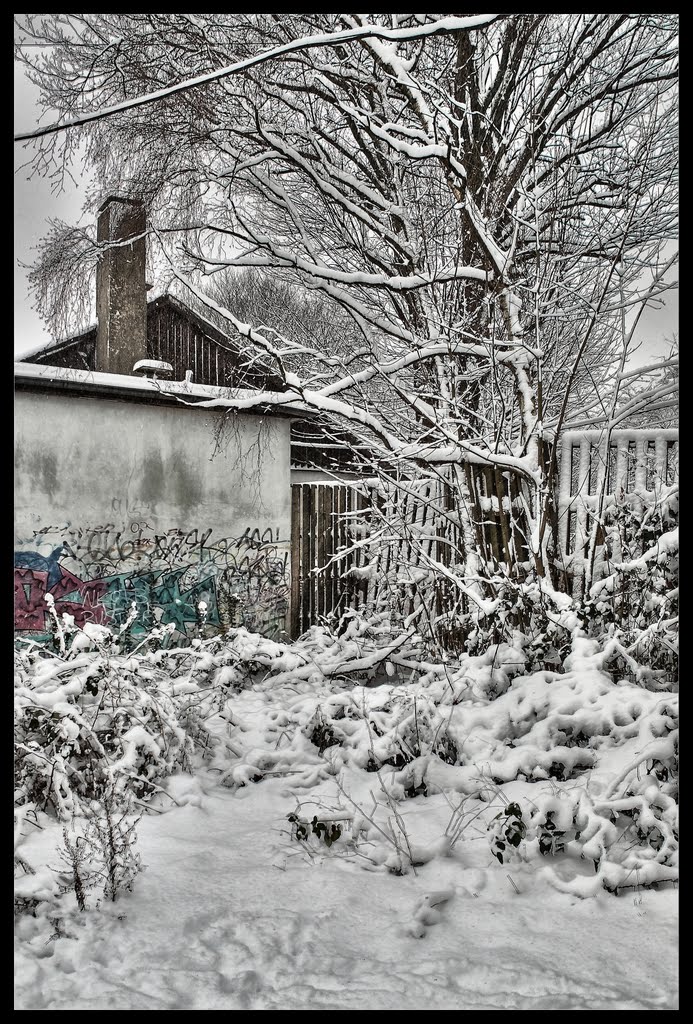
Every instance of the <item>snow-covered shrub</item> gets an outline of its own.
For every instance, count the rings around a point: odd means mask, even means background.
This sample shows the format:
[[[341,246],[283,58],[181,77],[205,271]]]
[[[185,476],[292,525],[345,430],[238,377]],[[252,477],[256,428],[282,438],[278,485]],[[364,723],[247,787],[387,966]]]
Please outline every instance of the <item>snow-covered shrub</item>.
[[[92,864],[93,850],[85,836],[79,835],[71,837],[65,825],[62,831],[63,840],[62,845],[58,847],[58,855],[63,866],[55,869],[57,878],[61,893],[74,892],[78,907],[81,913],[87,909],[87,892],[95,886],[96,872]]]
[[[678,497],[676,488],[670,488],[664,496],[644,507],[626,501],[610,506],[605,516],[607,527],[605,549],[604,575],[593,584],[585,602],[585,614],[591,635],[617,638],[627,657],[621,657],[620,667],[623,672],[633,674],[633,667],[628,659],[649,672],[647,677],[652,686],[673,686],[677,679],[678,649],[678,560],[679,544],[677,522]],[[619,561],[611,561],[616,552]]]
[[[437,856],[457,856],[468,838],[481,838],[491,822],[492,854],[538,863],[552,883],[583,894],[677,878],[677,696],[646,685],[634,661],[630,680],[616,670],[617,658],[631,657],[616,636],[590,638],[570,596],[551,593],[540,579],[515,584],[517,597],[563,636],[560,664],[534,656],[533,641],[518,627],[497,643],[480,644],[478,652],[423,654],[420,633],[385,630],[382,616],[373,624],[354,614],[341,635],[317,626],[292,645],[279,644],[238,628],[223,637],[193,640],[189,648],[131,651],[79,649],[60,659],[30,648],[17,656],[16,683],[18,756],[17,803],[54,813],[65,822],[88,814],[93,801],[113,796],[113,814],[124,815],[129,798],[145,803],[167,786],[166,777],[182,769],[201,768],[232,791],[283,776],[293,792],[306,794],[302,811],[292,822],[295,837],[312,856],[353,856],[370,869],[404,873]],[[417,832],[416,821],[436,806],[436,831]],[[40,885],[19,868],[23,896],[29,900]],[[566,881],[565,864],[578,863],[577,874]]]
[[[511,643],[499,643],[476,655],[465,653],[436,662],[414,661],[405,647],[389,655],[399,677],[408,672],[410,682],[384,682],[377,687],[337,685],[331,671],[338,652],[325,633],[312,650],[314,660],[292,673],[274,673],[270,663],[265,681],[256,683],[253,691],[271,703],[290,693],[290,710],[272,712],[270,729],[246,722],[217,753],[225,784],[236,787],[260,782],[266,776],[286,775],[294,791],[319,789],[321,795],[298,820],[296,838],[309,838],[316,857],[326,844],[310,830],[313,816],[318,823],[339,820],[342,833],[332,852],[402,873],[435,856],[447,856],[469,836],[491,822],[492,854],[539,862],[559,886],[564,876],[548,869],[556,862],[584,861],[595,869],[591,876],[578,869],[580,894],[670,880],[677,874],[677,699],[611,672],[619,647],[613,639],[604,645],[573,624],[572,598],[565,597],[565,604],[553,614],[570,637],[561,669],[530,671],[526,638],[516,630]],[[447,822],[431,843],[408,831],[425,804],[442,800],[449,806]],[[232,722],[243,723],[244,716],[233,705]],[[304,652],[300,641],[294,648],[296,656]]]
[[[143,867],[139,853],[135,849],[137,839],[136,826],[140,818],[132,815],[131,799],[121,802],[114,799],[114,793],[106,791],[101,801],[92,801],[84,837],[90,851],[93,869],[102,887],[103,898],[114,902],[121,890],[131,891],[134,880]]]
[[[84,800],[100,799],[112,785],[116,792],[132,792],[137,798],[146,798],[157,789],[157,781],[177,770],[190,769],[193,743],[179,721],[175,695],[162,687],[145,659],[114,655],[106,658],[96,652],[83,652],[71,660],[56,659],[37,652],[19,658],[15,691],[15,803],[32,802],[43,811],[49,808],[64,821],[80,811]],[[189,704],[184,702],[183,712],[189,716]]]
[[[466,636],[460,649],[476,655],[498,650],[500,645],[511,645],[520,653],[525,671],[547,669],[561,672],[570,654],[575,636],[583,635],[593,638],[609,652],[608,669],[616,679],[625,677],[653,689],[670,689],[676,687],[678,656],[678,529],[662,529],[653,544],[633,559],[608,563],[609,573],[592,585],[585,601],[580,601],[552,587],[550,581],[531,572],[523,579],[513,579],[501,574],[490,576],[484,581],[489,600],[457,620],[458,629]],[[627,505],[628,511],[613,512],[615,516],[635,516]],[[504,681],[498,678],[496,692],[503,692]],[[636,539],[641,549],[644,535],[641,531]]]
[[[298,813],[293,812],[287,815],[287,819],[292,827],[292,837],[298,842],[307,842],[312,834],[314,835],[329,848],[342,835],[342,827],[340,823],[335,821],[325,821],[320,819],[315,814],[310,821],[303,820]]]
[[[306,734],[310,740],[318,749],[321,755],[328,748],[338,742],[338,738],[335,733],[333,725],[327,722],[323,716],[320,705],[306,727]]]

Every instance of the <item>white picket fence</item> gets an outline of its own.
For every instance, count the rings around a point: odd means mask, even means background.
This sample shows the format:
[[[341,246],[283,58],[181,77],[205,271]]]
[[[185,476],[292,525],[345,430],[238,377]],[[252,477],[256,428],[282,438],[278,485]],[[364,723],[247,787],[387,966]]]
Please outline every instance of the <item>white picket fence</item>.
[[[558,505],[558,538],[559,556],[570,573],[574,596],[582,596],[584,562],[589,541],[592,517],[597,510],[600,494],[604,488],[603,508],[615,502],[628,502],[635,508],[653,500],[678,480],[678,429],[626,429],[612,431],[607,452],[605,431],[589,430],[566,432],[561,439]],[[622,553],[615,549],[612,560],[619,561]]]

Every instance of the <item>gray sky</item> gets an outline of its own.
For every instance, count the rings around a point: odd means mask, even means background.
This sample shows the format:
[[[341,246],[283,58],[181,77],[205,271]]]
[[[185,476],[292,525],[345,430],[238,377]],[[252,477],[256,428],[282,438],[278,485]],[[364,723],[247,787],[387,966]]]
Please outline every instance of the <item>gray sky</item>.
[[[49,219],[56,217],[75,223],[81,218],[83,200],[77,187],[71,186],[59,195],[52,194],[50,182],[44,178],[27,179],[28,169],[20,169],[33,150],[14,142],[14,313],[15,331],[14,344],[15,356],[51,340],[36,312],[32,310],[25,272],[20,264],[33,262],[36,254],[31,250],[47,232]],[[14,65],[14,131],[30,130],[38,124],[39,111],[36,105],[37,90],[26,78],[20,66]],[[49,123],[44,117],[41,123]]]
[[[82,208],[84,197],[80,188],[66,181],[64,190],[58,194],[52,193],[50,182],[44,178],[37,178],[27,181],[27,170],[17,170],[31,152],[21,144],[14,143],[15,154],[14,209],[14,310],[15,328],[14,349],[16,358],[21,358],[21,354],[52,340],[38,315],[31,307],[25,271],[20,264],[33,262],[36,254],[31,250],[47,232],[50,218],[58,217],[70,223],[78,223],[82,219]],[[634,359],[637,364],[648,363],[651,359],[668,353],[668,345],[665,339],[678,331],[678,293],[674,291],[667,298],[666,308],[660,309],[647,309],[640,320],[637,338],[643,343]],[[14,92],[14,132],[33,129],[38,123],[39,111],[36,104],[37,90],[26,78],[20,66],[15,65]],[[50,123],[51,118],[43,116],[41,123]]]

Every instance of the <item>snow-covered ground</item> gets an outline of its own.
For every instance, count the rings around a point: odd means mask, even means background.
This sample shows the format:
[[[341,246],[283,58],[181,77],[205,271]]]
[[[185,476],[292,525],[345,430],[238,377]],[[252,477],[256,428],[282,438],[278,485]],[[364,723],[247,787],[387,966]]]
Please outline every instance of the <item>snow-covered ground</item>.
[[[140,850],[147,869],[137,880],[133,891],[101,910],[73,918],[73,935],[50,941],[32,918],[23,919],[16,959],[16,1009],[670,1009],[676,1006],[677,974],[676,890],[613,895],[603,892],[587,901],[557,892],[510,867],[519,895],[483,843],[468,843],[454,858],[436,859],[402,878],[383,870],[371,872],[331,851],[313,863],[287,838],[285,783],[276,779],[233,793],[219,789],[203,794],[204,781],[189,779],[176,792],[191,804],[139,823]]]
[[[640,827],[653,822],[664,838],[671,811],[654,765],[668,763],[675,697],[609,681],[589,644],[578,645],[566,672],[522,674],[516,650],[497,650],[489,661],[465,658],[456,675],[368,687],[341,684],[298,668],[301,659],[274,646],[274,675],[234,692],[209,726],[220,742],[194,772],[172,774],[137,827],[139,852],[146,869],[118,899],[78,913],[72,893],[60,896],[60,924],[47,913],[22,914],[16,926],[16,1009],[672,1009],[677,1007],[677,890],[670,881],[645,889],[648,856],[661,879],[669,870],[661,841],[620,848],[622,819],[606,820],[604,807],[640,806]],[[26,824],[20,856],[37,871],[18,880],[19,892],[48,888],[61,826],[43,814],[40,829]],[[505,810],[514,802],[521,807],[527,833],[516,849],[506,841],[502,864],[494,857],[487,825],[512,823]],[[537,827],[550,807],[563,835],[555,855],[540,856]],[[391,764],[394,740],[411,755],[403,765]],[[49,692],[45,667],[34,700]],[[229,667],[216,665],[216,680],[229,679]],[[574,817],[584,833],[573,838],[568,822]],[[640,858],[635,878],[628,867],[636,849]],[[542,767],[542,751],[551,752],[551,772]],[[88,662],[78,654],[74,679]],[[603,886],[620,878],[617,895]]]

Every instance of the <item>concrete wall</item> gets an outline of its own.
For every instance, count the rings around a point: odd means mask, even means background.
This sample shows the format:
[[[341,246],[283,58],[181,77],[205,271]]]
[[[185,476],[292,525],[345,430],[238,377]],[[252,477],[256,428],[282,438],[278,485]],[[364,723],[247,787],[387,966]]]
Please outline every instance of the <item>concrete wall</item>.
[[[220,411],[42,391],[17,391],[15,411],[15,629],[40,641],[51,635],[45,596],[52,593],[58,613],[69,612],[79,627],[89,621],[120,628],[135,599],[139,611],[131,632],[141,636],[155,624],[174,622],[179,643],[185,636],[205,634],[239,624],[277,638],[288,625],[291,517],[289,419],[241,413],[231,417],[220,434]],[[206,621],[201,624],[200,601],[207,605]]]

